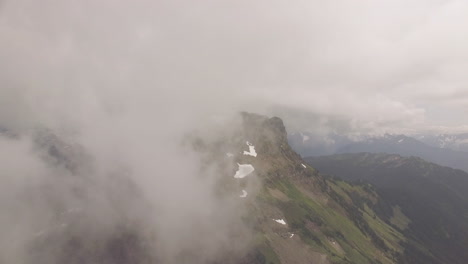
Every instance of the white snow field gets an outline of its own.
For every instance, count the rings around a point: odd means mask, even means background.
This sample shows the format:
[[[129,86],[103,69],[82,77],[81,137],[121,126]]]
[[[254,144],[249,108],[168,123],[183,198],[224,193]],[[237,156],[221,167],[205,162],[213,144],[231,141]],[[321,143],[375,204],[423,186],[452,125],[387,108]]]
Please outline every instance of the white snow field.
[[[234,176],[234,178],[243,178],[245,177],[254,171],[254,167],[252,165],[248,164],[240,164],[238,163],[239,168],[236,172]]]
[[[248,141],[246,143],[249,147],[249,151],[244,151],[243,154],[245,155],[249,155],[255,157],[257,156],[256,149],[255,151],[255,146],[253,145]]]
[[[275,221],[280,224],[285,225],[286,225],[286,222],[282,219],[272,219]]]

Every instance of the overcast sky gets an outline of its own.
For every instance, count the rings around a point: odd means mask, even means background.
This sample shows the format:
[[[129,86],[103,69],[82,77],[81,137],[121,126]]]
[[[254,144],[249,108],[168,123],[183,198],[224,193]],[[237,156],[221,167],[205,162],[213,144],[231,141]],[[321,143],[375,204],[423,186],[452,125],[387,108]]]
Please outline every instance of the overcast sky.
[[[144,101],[149,104],[160,104],[166,115],[178,109],[189,116],[195,107],[198,116],[241,110],[279,114],[296,125],[304,123],[304,128],[314,129],[317,115],[322,117],[321,125],[330,125],[329,119],[340,120],[349,130],[367,133],[387,131],[408,132],[444,127],[456,130],[467,128],[468,98],[468,2],[455,0],[325,1],[238,0],[234,1],[179,1],[41,0],[3,0],[0,9],[0,119],[18,124],[19,120],[38,119],[57,120],[57,112],[66,112],[73,116],[94,114],[94,107],[108,111],[124,111]],[[291,113],[303,113],[301,121],[290,117]]]
[[[10,209],[8,214],[0,214],[0,256],[7,259],[6,263],[30,263],[19,258],[30,259],[30,236],[55,223],[50,218],[57,210],[47,197],[64,204],[64,209],[83,204],[90,220],[77,228],[75,233],[90,241],[102,235],[91,230],[103,230],[102,237],[111,236],[127,216],[139,219],[136,224],[143,230],[156,230],[160,243],[152,245],[167,263],[179,263],[177,256],[201,255],[196,263],[205,263],[233,245],[233,236],[242,238],[235,248],[241,250],[248,233],[244,228],[240,198],[218,200],[216,184],[221,175],[232,175],[234,168],[227,166],[219,173],[206,164],[217,159],[206,159],[180,143],[190,130],[203,138],[216,139],[223,134],[218,132],[240,133],[238,119],[225,129],[211,129],[238,111],[249,111],[282,117],[290,131],[299,130],[363,134],[372,133],[410,133],[429,130],[468,131],[466,116],[468,108],[468,2],[431,0],[348,1],[326,0],[231,0],[0,0],[0,132],[10,130],[20,136],[7,138],[0,133],[0,160],[7,160],[0,168],[0,203]],[[94,168],[84,176],[92,182],[77,183],[87,192],[84,198],[75,197],[76,183],[67,179],[68,174],[48,162],[35,148],[34,132],[36,127],[45,128],[78,151],[82,149],[92,161],[81,165]],[[115,177],[122,174],[136,184],[145,202],[132,204],[133,193],[115,188]],[[57,242],[57,249],[63,243],[70,244],[66,238]],[[64,263],[52,255],[50,263]],[[249,197],[256,195],[248,189]]]

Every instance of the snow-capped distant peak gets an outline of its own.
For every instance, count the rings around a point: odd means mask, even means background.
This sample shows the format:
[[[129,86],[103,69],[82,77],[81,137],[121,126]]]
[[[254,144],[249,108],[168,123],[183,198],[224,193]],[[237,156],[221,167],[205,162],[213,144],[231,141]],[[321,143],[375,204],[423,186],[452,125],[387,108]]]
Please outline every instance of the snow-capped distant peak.
[[[404,141],[404,139],[400,139],[399,141],[398,139],[398,143],[400,143]]]
[[[282,219],[273,219],[274,221],[280,224],[285,225],[286,225],[286,222]]]
[[[238,197],[243,198],[247,197],[248,194],[246,190],[242,190],[242,194]]]
[[[252,165],[248,164],[239,164],[238,162],[238,165],[239,167],[234,176],[234,178],[243,178],[245,177],[254,171],[254,167]]]
[[[255,148],[254,144],[253,146],[248,140],[246,143],[248,147],[249,145],[249,151],[244,151],[243,153],[244,155],[248,155],[251,156],[256,157],[257,155]]]

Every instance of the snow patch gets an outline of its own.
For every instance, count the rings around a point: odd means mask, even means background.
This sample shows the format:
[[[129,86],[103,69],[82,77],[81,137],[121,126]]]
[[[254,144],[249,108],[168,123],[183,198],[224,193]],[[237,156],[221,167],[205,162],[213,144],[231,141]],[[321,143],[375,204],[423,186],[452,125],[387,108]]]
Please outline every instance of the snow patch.
[[[398,140],[398,143],[404,142],[402,141],[405,139],[402,139]]]
[[[242,195],[241,193],[240,198],[244,198],[247,197],[248,194],[246,190],[242,190]]]
[[[249,147],[249,151],[244,151],[243,154],[245,155],[249,155],[255,157],[257,156],[256,149],[255,151],[255,146],[253,145],[248,141],[246,143]]]
[[[304,143],[310,139],[310,137],[306,135],[305,136],[302,132],[301,134],[303,143]]]
[[[294,235],[292,232],[290,235],[290,237],[291,239]]]
[[[303,168],[307,168],[306,165],[302,164],[301,164]]]
[[[286,222],[282,219],[272,219],[275,221],[280,224],[285,225],[286,225]]]
[[[254,167],[252,165],[248,164],[240,164],[238,163],[239,168],[236,172],[234,176],[234,178],[243,178],[245,177],[254,171]]]
[[[227,155],[225,156],[230,157],[234,157],[234,154],[233,154],[229,152],[225,154]]]

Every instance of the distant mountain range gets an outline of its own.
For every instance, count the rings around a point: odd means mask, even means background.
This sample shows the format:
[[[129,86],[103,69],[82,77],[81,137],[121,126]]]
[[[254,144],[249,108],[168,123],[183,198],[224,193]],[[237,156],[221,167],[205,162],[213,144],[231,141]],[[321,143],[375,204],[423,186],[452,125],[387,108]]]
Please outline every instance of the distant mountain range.
[[[322,135],[317,135],[312,133],[304,132],[296,132],[288,135],[288,141],[292,148],[297,152],[303,157],[312,156],[318,156],[335,154],[338,150],[340,148],[354,142],[355,141],[348,137],[341,135],[336,134]]]
[[[468,172],[468,152],[462,150],[468,149],[468,134],[453,135],[425,136],[420,135],[413,137],[402,135],[391,135],[387,134],[379,137],[364,137],[356,140],[352,140],[344,136],[333,135],[322,139],[305,134],[296,133],[289,137],[289,141],[294,149],[300,153],[302,157],[309,156],[318,156],[335,154],[340,153],[357,153],[364,152],[398,154],[407,157],[412,156],[416,156],[428,161],[441,165],[464,170]],[[309,140],[301,140],[303,134]]]
[[[455,150],[468,152],[468,133],[463,133],[461,134],[450,134],[428,135],[415,135],[414,137],[424,143],[431,146],[435,147]]]

